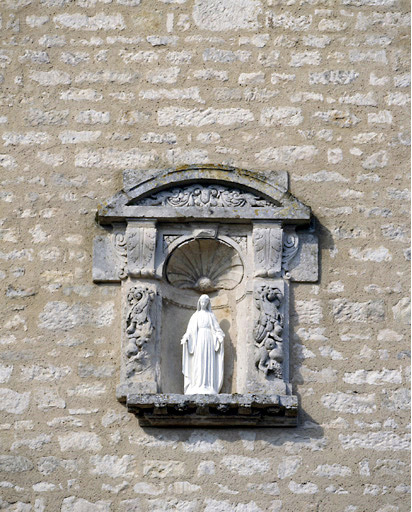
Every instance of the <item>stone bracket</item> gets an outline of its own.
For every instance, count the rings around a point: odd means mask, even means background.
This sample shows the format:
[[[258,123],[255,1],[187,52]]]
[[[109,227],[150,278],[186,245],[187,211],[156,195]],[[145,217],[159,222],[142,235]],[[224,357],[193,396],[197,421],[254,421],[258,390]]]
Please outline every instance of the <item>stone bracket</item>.
[[[93,281],[97,283],[102,282],[121,282],[126,276],[127,255],[125,229],[125,224],[121,223],[113,223],[112,230],[108,233],[95,237],[93,245],[93,264],[92,273]]]
[[[186,427],[190,426],[209,427],[238,426],[269,427],[297,426],[298,401],[296,396],[241,394],[195,395],[165,394],[127,394],[126,403],[128,410],[138,417],[140,426],[159,427]]]
[[[319,250],[318,243],[318,237],[310,232],[301,231],[296,235],[299,241],[297,250],[294,256],[289,260],[286,272],[291,281],[298,282],[317,282],[319,277],[319,270],[318,254]]]
[[[128,275],[132,277],[153,277],[155,274],[155,254],[157,230],[155,222],[142,222],[129,220],[126,233],[127,239],[127,251],[128,261],[127,265]]]
[[[274,224],[254,223],[253,228],[253,241],[255,256],[255,277],[274,277],[280,273],[282,261],[282,228],[280,224]]]

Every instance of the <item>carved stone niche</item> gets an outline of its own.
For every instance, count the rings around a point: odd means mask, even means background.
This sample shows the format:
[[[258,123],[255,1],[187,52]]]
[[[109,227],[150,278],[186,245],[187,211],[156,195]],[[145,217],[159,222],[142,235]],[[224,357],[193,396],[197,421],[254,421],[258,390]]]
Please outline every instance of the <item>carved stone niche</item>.
[[[298,398],[292,394],[289,367],[289,289],[291,282],[315,282],[318,278],[318,241],[310,229],[311,211],[288,192],[288,177],[286,172],[255,172],[224,166],[203,165],[163,170],[132,170],[124,172],[124,189],[98,208],[97,221],[102,227],[102,234],[94,240],[93,278],[96,283],[122,283],[122,310],[119,314],[121,349],[120,382],[116,397],[137,415],[142,426],[292,426],[297,424]],[[181,339],[199,298],[204,292],[210,296],[213,311],[224,333],[224,378],[222,390],[218,395],[183,395]]]

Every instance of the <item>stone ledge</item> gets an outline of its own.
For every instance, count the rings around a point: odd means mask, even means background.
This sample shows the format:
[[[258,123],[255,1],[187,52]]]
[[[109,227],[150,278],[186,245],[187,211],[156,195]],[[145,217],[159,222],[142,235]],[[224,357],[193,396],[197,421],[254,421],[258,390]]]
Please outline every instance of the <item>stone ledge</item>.
[[[268,427],[297,426],[298,401],[296,396],[241,394],[198,395],[164,394],[136,394],[132,393],[127,395],[126,402],[129,411],[135,413],[141,426],[166,427],[184,427],[189,426],[212,427],[239,426]]]

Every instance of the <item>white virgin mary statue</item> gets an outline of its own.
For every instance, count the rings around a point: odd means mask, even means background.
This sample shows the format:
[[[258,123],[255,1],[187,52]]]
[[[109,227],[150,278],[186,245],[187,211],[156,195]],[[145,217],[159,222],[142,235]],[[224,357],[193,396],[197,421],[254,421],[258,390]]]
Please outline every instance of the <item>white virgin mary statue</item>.
[[[224,334],[218,323],[216,318],[211,309],[210,299],[208,295],[201,295],[198,301],[197,310],[192,316],[189,322],[186,332],[180,342],[183,346],[182,363],[182,370],[184,377],[184,394],[219,394],[223,382],[224,338]]]

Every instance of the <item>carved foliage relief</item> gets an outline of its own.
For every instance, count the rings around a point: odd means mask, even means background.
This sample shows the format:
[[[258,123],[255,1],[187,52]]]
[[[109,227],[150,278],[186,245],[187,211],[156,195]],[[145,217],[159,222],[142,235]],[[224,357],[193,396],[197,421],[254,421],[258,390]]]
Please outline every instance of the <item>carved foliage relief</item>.
[[[127,338],[126,355],[127,359],[126,368],[126,374],[128,378],[136,373],[140,373],[148,367],[149,363],[146,350],[145,345],[150,342],[154,327],[152,315],[152,304],[156,293],[147,287],[139,286],[130,289],[127,296],[126,333]]]
[[[282,229],[279,225],[272,227],[255,227],[253,231],[253,238],[255,254],[255,277],[274,277],[281,271],[282,251]]]
[[[135,277],[154,275],[154,254],[156,243],[156,229],[151,227],[134,226],[132,224],[128,226],[127,235],[127,241],[128,263],[129,274]]]
[[[254,340],[256,349],[255,356],[255,361],[256,367],[266,375],[270,373],[280,380],[283,376],[282,366],[283,360],[283,341],[282,337],[284,322],[283,316],[280,312],[280,307],[283,300],[283,295],[279,289],[274,286],[264,284],[260,286],[255,292],[254,299],[259,315],[254,327]]]
[[[247,207],[274,208],[281,205],[267,200],[252,193],[244,191],[239,189],[226,187],[221,185],[191,185],[186,187],[172,189],[159,192],[149,197],[138,200],[135,204],[141,206],[162,206],[183,207]]]

